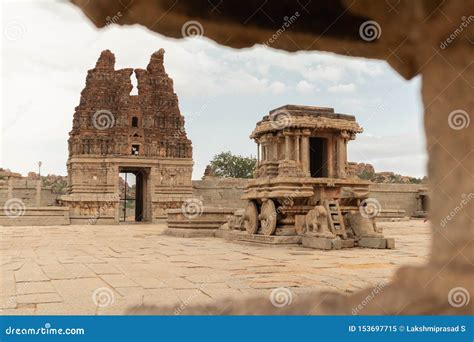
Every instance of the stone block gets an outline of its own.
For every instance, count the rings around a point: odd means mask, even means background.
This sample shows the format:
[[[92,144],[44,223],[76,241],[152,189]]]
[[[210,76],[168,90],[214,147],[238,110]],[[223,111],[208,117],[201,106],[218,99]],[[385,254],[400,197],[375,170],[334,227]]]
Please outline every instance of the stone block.
[[[295,228],[291,226],[286,226],[284,227],[277,227],[275,231],[275,235],[278,236],[292,236],[297,235]]]
[[[37,226],[60,225],[70,225],[69,209],[64,207],[26,207],[24,212],[21,216],[15,217],[8,217],[4,211],[5,210],[0,211],[0,225],[9,226]]]
[[[54,303],[61,302],[64,300],[56,293],[40,293],[38,294],[31,294],[19,295],[16,299],[18,304],[27,304],[48,303]]]
[[[345,239],[341,240],[342,249],[343,248],[351,248],[355,246],[355,240],[353,239]]]
[[[35,294],[44,293],[54,293],[55,289],[50,281],[40,281],[38,282],[21,282],[16,284],[17,295]]]
[[[112,287],[129,287],[138,286],[138,284],[137,283],[126,276],[122,274],[110,274],[106,275],[101,275],[101,278]]]
[[[230,241],[236,241],[258,243],[272,245],[297,245],[301,244],[302,237],[297,235],[289,236],[278,236],[274,235],[270,236],[257,234],[248,234],[247,232],[235,231],[221,231],[219,235],[223,238]]]
[[[172,228],[168,228],[163,230],[163,234],[166,235],[178,237],[190,238],[201,237],[211,237],[215,236],[216,228],[206,229],[207,228],[191,229]]]
[[[342,240],[338,238],[334,239],[323,238],[319,237],[311,236],[304,236],[302,239],[302,243],[304,247],[326,250],[337,249],[341,249],[343,245],[342,244]]]
[[[184,237],[199,237],[214,236],[215,231],[225,223],[227,222],[230,216],[234,213],[235,209],[231,208],[217,207],[203,207],[199,213],[190,217],[186,217],[185,213],[180,209],[171,209],[167,210],[167,220],[168,228],[164,230],[164,234],[173,236]]]
[[[305,215],[295,215],[295,229],[298,235],[303,233],[303,229],[305,224]]]
[[[358,240],[358,246],[361,247],[367,248],[382,249],[393,249],[395,245],[394,240],[393,238],[388,239],[386,238],[368,237],[364,237]]]

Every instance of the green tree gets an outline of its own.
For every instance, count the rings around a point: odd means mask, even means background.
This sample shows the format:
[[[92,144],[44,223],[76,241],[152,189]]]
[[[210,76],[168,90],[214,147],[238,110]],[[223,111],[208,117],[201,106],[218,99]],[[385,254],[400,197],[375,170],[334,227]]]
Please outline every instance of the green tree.
[[[214,156],[213,160],[210,163],[211,169],[214,175],[218,177],[231,178],[252,178],[256,165],[256,158],[252,157],[246,157],[238,155],[234,155],[229,151],[227,152],[222,152]]]
[[[372,172],[365,170],[362,171],[362,172],[358,174],[359,178],[366,180],[372,180],[375,176],[376,175]]]

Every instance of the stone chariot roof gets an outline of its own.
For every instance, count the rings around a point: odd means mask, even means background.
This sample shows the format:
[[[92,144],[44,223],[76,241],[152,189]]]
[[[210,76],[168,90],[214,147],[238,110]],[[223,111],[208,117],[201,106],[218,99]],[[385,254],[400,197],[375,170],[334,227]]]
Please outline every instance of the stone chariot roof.
[[[344,131],[352,135],[363,132],[363,130],[356,121],[355,116],[345,114],[335,113],[333,108],[312,106],[290,105],[285,105],[269,111],[269,114],[264,116],[262,120],[258,122],[256,127],[250,137],[254,138],[266,133],[281,131],[290,131],[298,129],[304,129],[341,132]]]

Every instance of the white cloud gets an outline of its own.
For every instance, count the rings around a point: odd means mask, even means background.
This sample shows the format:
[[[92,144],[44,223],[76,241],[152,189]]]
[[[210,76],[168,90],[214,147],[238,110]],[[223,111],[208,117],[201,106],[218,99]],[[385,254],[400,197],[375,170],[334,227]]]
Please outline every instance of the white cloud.
[[[302,94],[308,94],[312,93],[316,91],[315,85],[304,80],[303,80],[299,82],[298,83],[296,87],[297,91]]]
[[[318,65],[315,67],[311,67],[306,70],[302,75],[302,76],[311,81],[323,81],[336,82],[340,81],[344,74],[344,68],[328,65]]]
[[[272,82],[269,87],[270,91],[271,91],[276,94],[280,94],[284,92],[286,90],[286,86],[284,83],[277,81],[273,82]]]
[[[354,83],[351,83],[347,84],[339,84],[328,88],[328,91],[332,93],[351,93],[355,92],[356,88],[355,84]]]
[[[175,90],[180,100],[181,109],[187,120],[186,128],[194,143],[195,177],[200,176],[209,159],[209,149],[233,148],[236,153],[254,153],[254,144],[248,140],[248,133],[265,112],[282,104],[295,103],[334,107],[336,111],[360,114],[359,119],[365,119],[366,128],[386,135],[389,128],[383,121],[390,115],[398,117],[418,114],[411,98],[418,89],[408,87],[384,62],[338,56],[332,53],[312,52],[289,53],[259,46],[248,49],[237,50],[219,46],[205,38],[179,40],[163,37],[137,25],[123,26],[113,25],[98,31],[77,7],[69,3],[17,2],[11,1],[3,6],[3,21],[19,20],[25,29],[19,40],[8,41],[3,34],[2,60],[3,64],[2,83],[9,86],[3,88],[2,115],[3,127],[1,140],[3,156],[0,166],[24,173],[35,169],[37,160],[42,160],[44,173],[66,173],[67,143],[68,132],[71,128],[74,109],[78,104],[88,70],[93,68],[101,50],[110,49],[116,55],[116,68],[145,68],[152,53],[161,48],[166,49],[165,64],[167,72],[174,79]],[[387,101],[391,89],[397,89],[397,98],[411,96],[410,101]],[[209,125],[219,125],[211,140],[209,136]],[[423,170],[424,164],[412,163],[414,169]],[[385,154],[384,143],[374,145]],[[364,82],[373,87],[369,93],[363,86]],[[318,89],[328,89],[323,98]],[[349,96],[357,90],[357,98]]]
[[[270,67],[269,65],[265,65],[261,64],[263,65],[258,65],[257,69],[259,73],[265,76],[268,76]],[[248,63],[247,67],[251,67],[253,65],[250,63]]]
[[[367,75],[373,77],[378,76],[382,76],[383,72],[381,65],[377,64],[369,63],[365,60],[360,59],[356,59],[352,61],[354,62],[348,63],[346,67],[348,71],[352,71],[357,73],[360,75]]]

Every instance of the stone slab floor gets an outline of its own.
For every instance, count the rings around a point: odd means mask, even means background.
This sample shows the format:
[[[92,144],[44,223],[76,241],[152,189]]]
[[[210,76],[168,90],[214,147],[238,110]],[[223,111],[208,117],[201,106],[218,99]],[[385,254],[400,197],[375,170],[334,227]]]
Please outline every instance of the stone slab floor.
[[[130,306],[143,304],[176,305],[175,314],[186,314],[185,306],[228,297],[240,297],[250,295],[270,296],[271,290],[281,287],[288,288],[294,296],[309,290],[332,290],[350,293],[366,287],[375,286],[389,279],[400,264],[419,264],[427,260],[431,238],[429,224],[418,220],[408,222],[380,223],[386,236],[396,238],[396,250],[349,249],[334,251],[324,251],[301,248],[276,247],[233,243],[216,238],[199,238],[187,239],[160,235],[165,225],[73,226],[22,227],[1,227],[0,253],[1,257],[0,292],[0,314],[54,314],[121,314]]]

